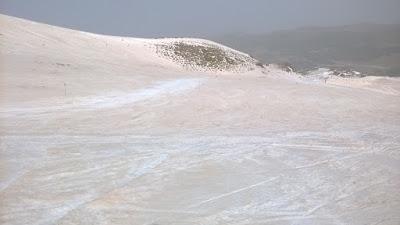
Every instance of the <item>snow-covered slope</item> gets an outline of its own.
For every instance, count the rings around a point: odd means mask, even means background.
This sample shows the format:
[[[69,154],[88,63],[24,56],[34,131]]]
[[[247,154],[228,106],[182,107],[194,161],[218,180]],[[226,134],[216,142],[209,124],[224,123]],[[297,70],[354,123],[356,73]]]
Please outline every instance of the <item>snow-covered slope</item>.
[[[3,79],[9,79],[15,81],[10,85],[0,84],[0,88],[4,94],[19,97],[1,98],[3,104],[7,104],[8,99],[20,100],[35,99],[31,94],[24,96],[24,92],[18,91],[28,86],[37,90],[37,97],[44,96],[59,96],[64,94],[64,84],[70,90],[69,95],[73,95],[81,93],[88,94],[95,94],[101,86],[108,88],[117,86],[120,91],[126,89],[126,84],[120,81],[134,72],[136,76],[157,76],[161,74],[196,74],[200,73],[217,74],[233,74],[266,71],[285,76],[289,74],[279,68],[263,66],[255,59],[246,54],[208,40],[183,38],[145,39],[135,38],[106,36],[77,31],[43,24],[7,16],[0,14],[0,44]],[[43,82],[49,82],[53,85],[44,85]],[[78,83],[69,81],[80,79]],[[87,87],[81,90],[78,85]],[[112,74],[112,79],[105,78]]]
[[[212,225],[237,224],[399,224],[400,197],[398,191],[400,184],[400,113],[400,79],[370,77],[345,79],[336,76],[326,80],[304,77],[278,65],[261,65],[247,55],[209,41],[192,39],[142,39],[104,36],[65,29],[0,15],[0,224],[12,225],[27,224],[102,224],[167,225],[208,224]]]
[[[257,61],[246,54],[237,51],[211,41],[199,39],[182,38],[146,39],[105,36],[70,30],[66,29],[13,18],[4,15],[0,15],[0,20],[2,24],[2,33],[0,37],[2,41],[2,50],[3,54],[21,55],[32,54],[34,50],[36,58],[52,57],[54,61],[58,60],[63,62],[53,62],[57,66],[76,64],[86,64],[83,59],[89,59],[103,62],[107,67],[110,64],[117,64],[120,66],[129,66],[136,69],[143,69],[146,67],[158,67],[170,69],[176,67],[180,67],[186,69],[215,72],[217,71],[242,72],[250,71],[255,69]],[[35,62],[40,63],[39,59]],[[76,52],[79,48],[79,54]]]

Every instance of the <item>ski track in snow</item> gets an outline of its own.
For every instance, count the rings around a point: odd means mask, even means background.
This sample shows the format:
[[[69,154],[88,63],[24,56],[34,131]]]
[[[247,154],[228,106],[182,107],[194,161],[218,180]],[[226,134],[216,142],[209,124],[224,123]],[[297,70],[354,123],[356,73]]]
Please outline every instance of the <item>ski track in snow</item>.
[[[69,112],[74,111],[108,109],[120,107],[147,100],[153,100],[170,95],[178,95],[194,89],[203,83],[204,79],[194,79],[181,79],[159,82],[153,86],[146,88],[140,89],[130,93],[125,93],[117,92],[104,95],[77,98],[73,99],[73,103],[61,104],[55,106],[43,107],[28,107],[4,109],[0,110],[0,116],[6,117],[13,116],[31,116],[31,114],[49,113],[69,110]]]
[[[392,178],[391,172],[383,165],[375,164],[366,159],[373,157],[380,148],[360,146],[356,137],[350,138],[348,143],[332,142],[337,138],[327,136],[323,133],[305,133],[300,136],[280,135],[276,134],[268,137],[255,136],[80,136],[49,135],[45,136],[1,136],[0,140],[10,147],[1,149],[4,161],[6,157],[16,158],[12,162],[25,161],[25,154],[10,154],[27,151],[43,153],[31,157],[32,164],[28,174],[18,172],[0,183],[3,189],[0,193],[7,193],[28,181],[30,189],[21,190],[21,199],[6,199],[7,207],[0,210],[0,219],[6,224],[12,224],[5,219],[13,217],[21,221],[29,220],[20,209],[25,207],[25,213],[33,210],[41,216],[33,220],[29,224],[57,224],[77,214],[71,212],[78,211],[84,216],[85,210],[92,209],[101,214],[106,213],[109,207],[128,214],[133,212],[153,218],[162,218],[174,215],[181,216],[203,217],[207,215],[235,217],[258,215],[263,218],[253,220],[253,224],[271,223],[285,221],[313,221],[313,225],[321,220],[335,224],[340,224],[344,211],[333,211],[336,205],[345,203],[347,207],[353,207],[351,198],[364,192],[380,193],[380,187],[387,184]],[[113,193],[125,189],[141,193],[145,196],[156,194],[163,190],[168,192],[168,184],[196,185],[201,189],[215,184],[188,179],[184,173],[194,173],[209,162],[219,166],[212,169],[220,167],[235,168],[217,179],[234,182],[227,186],[222,186],[212,192],[193,196],[188,189],[182,188],[173,195],[166,195],[162,198],[148,199],[144,202],[132,198],[137,194],[131,193],[127,199],[120,199],[118,205],[102,206],[101,202]],[[69,150],[55,156],[49,155],[45,151],[58,146],[69,146]],[[376,185],[368,185],[368,181],[373,174],[382,170],[389,172],[375,181]],[[55,195],[63,200],[54,202],[31,196],[31,192],[49,196],[44,199],[52,199]],[[248,208],[240,203],[248,195],[255,208]],[[309,148],[322,150],[321,154],[314,155],[309,159]],[[211,213],[210,209],[224,205],[224,211]],[[165,208],[158,204],[173,201],[171,208]],[[326,143],[331,143],[332,152],[325,153]],[[102,150],[97,147],[104,144],[110,145],[109,149]],[[333,175],[336,173],[345,173],[347,178]],[[235,207],[239,207],[240,213],[235,216]],[[260,163],[255,165],[250,159],[257,159]],[[86,162],[82,168],[78,166],[82,160]],[[360,208],[356,212],[361,212],[370,208]],[[320,166],[317,171],[311,168],[316,165]],[[71,193],[62,198],[60,193]],[[251,199],[250,193],[259,193]],[[340,178],[330,181],[329,176]],[[25,148],[16,143],[26,143]],[[326,197],[318,198],[322,192]],[[242,174],[242,169],[250,173]],[[232,201],[234,205],[225,205]],[[29,168],[21,168],[24,172]],[[52,169],[56,164],[58,169]],[[396,196],[391,201],[396,201]],[[383,213],[382,218],[387,214]]]

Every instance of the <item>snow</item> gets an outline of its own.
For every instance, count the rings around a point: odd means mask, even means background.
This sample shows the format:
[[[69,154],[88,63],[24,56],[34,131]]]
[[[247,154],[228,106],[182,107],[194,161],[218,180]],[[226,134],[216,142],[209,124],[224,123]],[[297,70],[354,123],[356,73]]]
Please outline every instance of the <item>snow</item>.
[[[326,83],[318,79],[312,80],[271,67],[240,74],[225,74],[188,71],[153,52],[154,43],[168,42],[173,39],[152,40],[103,36],[59,28],[0,15],[0,37],[2,65],[0,77],[0,224],[7,224],[198,224],[399,224],[400,197],[398,191],[400,184],[400,81],[396,78],[375,77],[355,78],[330,77]],[[206,40],[185,39],[184,41],[209,44]]]
[[[201,84],[202,79],[175,79],[177,80],[159,82],[155,85],[147,88],[140,89],[130,93],[117,92],[109,93],[105,95],[99,95],[90,97],[74,98],[72,102],[59,102],[58,106],[54,105],[45,107],[28,107],[33,104],[31,102],[28,106],[17,108],[10,108],[6,110],[0,110],[0,114],[7,116],[30,115],[35,114],[57,112],[68,110],[70,111],[83,110],[91,110],[122,107],[128,105],[141,101],[150,100],[154,98],[166,97],[178,94],[195,88]]]

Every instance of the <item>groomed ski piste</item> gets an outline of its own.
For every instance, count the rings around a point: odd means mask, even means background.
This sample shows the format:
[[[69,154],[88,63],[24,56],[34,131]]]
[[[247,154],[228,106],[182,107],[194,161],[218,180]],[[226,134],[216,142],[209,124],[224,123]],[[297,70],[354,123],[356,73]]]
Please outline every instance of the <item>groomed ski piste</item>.
[[[143,39],[105,36],[66,29],[0,15],[0,224],[10,225],[79,224],[198,225],[313,224],[400,224],[400,196],[400,82],[398,78],[374,77],[346,78],[320,73],[311,77],[285,71],[274,65],[263,65],[248,55],[210,41],[198,39]]]

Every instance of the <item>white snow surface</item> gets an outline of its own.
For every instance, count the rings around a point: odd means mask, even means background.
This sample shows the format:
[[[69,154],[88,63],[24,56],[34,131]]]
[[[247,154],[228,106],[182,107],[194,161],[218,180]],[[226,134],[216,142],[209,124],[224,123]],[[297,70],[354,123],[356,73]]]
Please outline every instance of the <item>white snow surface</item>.
[[[185,225],[190,224],[208,225],[303,224],[375,224],[396,225],[400,223],[400,81],[396,78],[375,77],[357,78],[331,78],[326,81],[306,79],[297,74],[285,72],[273,67],[242,73],[222,74],[218,73],[189,71],[158,55],[153,49],[154,43],[168,42],[168,39],[153,40],[104,36],[65,29],[0,15],[0,224],[10,225],[85,224]],[[185,41],[208,42],[204,40],[184,39]]]

